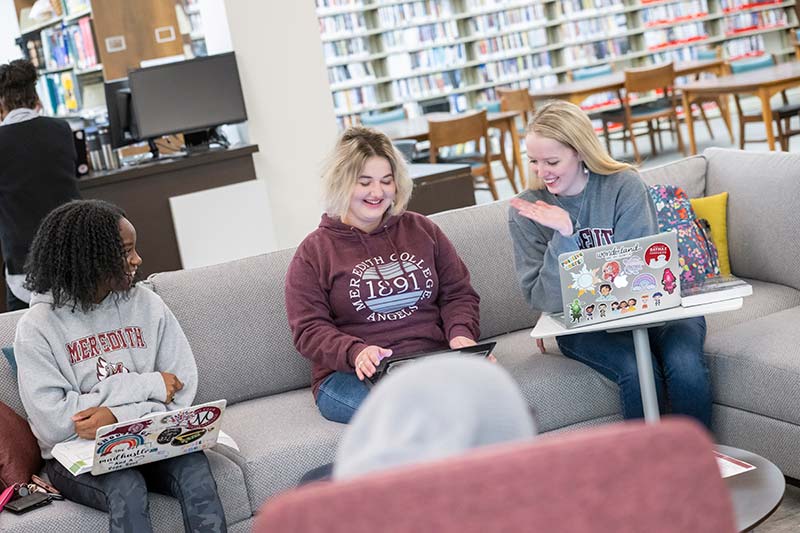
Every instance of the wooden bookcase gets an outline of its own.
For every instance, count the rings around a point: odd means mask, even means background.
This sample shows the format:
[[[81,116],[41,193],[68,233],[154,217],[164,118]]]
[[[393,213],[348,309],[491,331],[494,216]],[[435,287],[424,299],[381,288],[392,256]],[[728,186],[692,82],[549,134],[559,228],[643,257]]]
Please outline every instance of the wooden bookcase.
[[[495,99],[495,87],[547,87],[563,81],[570,70],[612,63],[616,69],[672,60],[680,61],[695,58],[698,50],[722,46],[726,58],[771,53],[786,57],[793,52],[787,29],[797,26],[796,0],[757,2],[753,0],[323,0],[316,0],[321,38],[339,127],[359,122],[361,114],[385,112],[404,106],[409,113],[419,113],[426,103],[445,99],[452,110],[461,111]]]

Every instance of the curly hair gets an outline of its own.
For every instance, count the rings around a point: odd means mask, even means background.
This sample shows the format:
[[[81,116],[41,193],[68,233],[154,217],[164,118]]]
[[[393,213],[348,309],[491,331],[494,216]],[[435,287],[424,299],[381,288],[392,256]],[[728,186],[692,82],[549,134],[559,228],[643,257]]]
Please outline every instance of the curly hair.
[[[0,102],[8,112],[18,108],[35,108],[39,101],[35,86],[37,79],[37,72],[35,67],[29,60],[19,59],[0,66]]]
[[[106,283],[122,286],[127,278],[126,265],[126,254],[119,228],[119,221],[126,216],[124,211],[115,205],[99,200],[74,200],[55,209],[44,219],[35,236],[25,266],[26,275],[25,288],[37,293],[51,292],[54,309],[71,303],[73,312],[79,306],[84,313],[94,307],[99,285]]]

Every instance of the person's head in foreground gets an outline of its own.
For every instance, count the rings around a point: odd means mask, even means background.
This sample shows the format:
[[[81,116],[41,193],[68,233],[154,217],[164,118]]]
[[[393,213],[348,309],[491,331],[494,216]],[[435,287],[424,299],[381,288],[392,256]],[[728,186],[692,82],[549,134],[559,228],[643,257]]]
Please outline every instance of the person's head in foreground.
[[[408,364],[383,380],[370,394],[355,415],[338,448],[333,471],[333,479],[345,479],[375,471],[419,462],[436,460],[456,455],[476,447],[529,438],[537,433],[531,411],[516,382],[504,369],[481,358],[466,356],[442,356]]]

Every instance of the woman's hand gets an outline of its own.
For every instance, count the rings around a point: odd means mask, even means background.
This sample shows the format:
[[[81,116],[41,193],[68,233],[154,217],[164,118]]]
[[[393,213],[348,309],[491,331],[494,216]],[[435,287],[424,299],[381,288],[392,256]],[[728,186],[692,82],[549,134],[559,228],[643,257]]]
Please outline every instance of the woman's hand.
[[[166,397],[165,404],[168,404],[172,402],[175,394],[183,388],[183,383],[174,374],[166,372],[160,372],[165,384],[166,390]]]
[[[81,438],[91,440],[95,439],[97,429],[104,426],[118,422],[115,416],[108,407],[91,407],[75,414],[72,418],[74,422],[75,430],[76,434]]]
[[[474,340],[464,336],[456,336],[449,341],[449,345],[451,349],[458,349],[466,347],[473,346],[477,344]]]
[[[559,206],[552,205],[540,200],[533,203],[517,198],[510,199],[510,205],[516,209],[520,215],[530,219],[537,223],[557,231],[566,237],[572,235],[573,231],[573,225],[568,212]]]
[[[392,355],[392,350],[373,345],[371,345],[362,350],[356,357],[355,362],[355,368],[357,377],[363,381],[367,377],[371,377],[375,372],[380,360],[388,357]]]

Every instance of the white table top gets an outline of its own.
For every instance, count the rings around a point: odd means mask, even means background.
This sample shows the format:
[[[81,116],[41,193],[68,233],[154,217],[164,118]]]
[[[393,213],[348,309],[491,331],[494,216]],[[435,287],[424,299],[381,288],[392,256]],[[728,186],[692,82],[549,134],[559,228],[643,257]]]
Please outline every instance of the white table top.
[[[743,297],[687,307],[680,306],[629,317],[568,329],[564,326],[562,314],[543,313],[531,333],[532,337],[536,339],[596,331],[604,331],[620,329],[630,329],[663,323],[670,321],[736,310],[741,308],[743,304]]]

